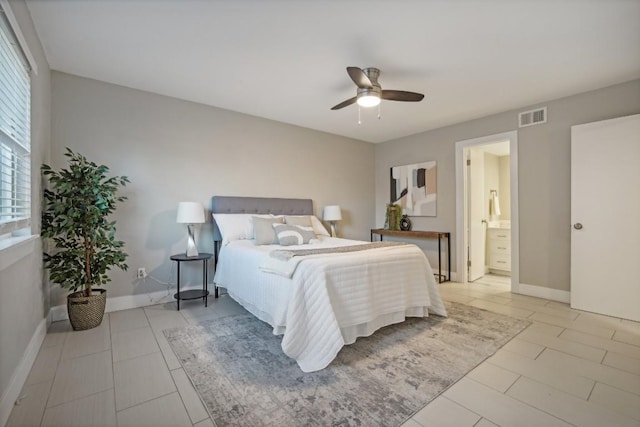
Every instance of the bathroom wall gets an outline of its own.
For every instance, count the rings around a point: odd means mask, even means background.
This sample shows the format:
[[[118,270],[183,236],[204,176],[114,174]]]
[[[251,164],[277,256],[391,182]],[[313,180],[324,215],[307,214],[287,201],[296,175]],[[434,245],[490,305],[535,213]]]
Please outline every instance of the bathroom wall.
[[[499,197],[501,212],[500,220],[511,220],[511,215],[510,208],[511,204],[510,199],[511,190],[510,173],[510,156],[499,156],[498,158],[499,166],[498,164],[499,174]]]
[[[485,177],[484,187],[485,191],[483,196],[484,204],[485,219],[492,222],[503,218],[490,215],[490,210],[491,190],[496,190],[499,196],[503,195],[500,186],[499,157],[493,154],[484,152],[484,179]],[[482,147],[479,147],[478,150],[482,150]]]

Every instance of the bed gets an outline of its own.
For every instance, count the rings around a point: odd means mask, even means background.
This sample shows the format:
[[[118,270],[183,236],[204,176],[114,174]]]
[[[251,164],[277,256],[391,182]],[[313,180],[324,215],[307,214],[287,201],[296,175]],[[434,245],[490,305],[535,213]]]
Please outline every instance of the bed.
[[[446,310],[443,304],[430,266],[423,252],[416,245],[400,244],[379,244],[331,237],[319,220],[313,216],[313,205],[311,199],[287,199],[214,196],[212,200],[216,269],[214,280],[215,286],[226,289],[228,295],[259,319],[272,326],[274,334],[283,335],[282,346],[284,353],[296,360],[302,371],[311,372],[323,369],[330,364],[343,346],[353,343],[358,337],[367,336],[387,325],[403,322],[406,317],[425,317],[431,314],[446,316]],[[275,241],[265,245],[257,226],[263,221],[272,221],[268,218],[294,222],[308,217],[315,237],[307,243],[282,246]],[[255,220],[255,233],[250,227]]]

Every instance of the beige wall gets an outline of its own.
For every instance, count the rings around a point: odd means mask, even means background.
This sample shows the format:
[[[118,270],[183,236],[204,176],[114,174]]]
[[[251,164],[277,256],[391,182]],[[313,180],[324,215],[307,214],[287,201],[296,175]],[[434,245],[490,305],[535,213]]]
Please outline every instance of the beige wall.
[[[336,203],[343,208],[343,220],[338,225],[341,236],[368,240],[374,214],[374,148],[372,144],[127,88],[53,71],[53,113],[52,162],[55,169],[64,164],[63,151],[66,146],[110,167],[113,174],[129,176],[131,183],[123,193],[130,198],[116,211],[118,237],[127,243],[129,272],[112,271],[113,282],[108,285],[110,297],[121,296],[167,290],[167,286],[150,279],[143,282],[135,280],[136,269],[143,266],[162,282],[176,282],[169,255],[184,251],[186,244],[186,228],[174,222],[179,201],[198,201],[208,209],[212,195],[313,198],[316,214],[321,218],[323,206]],[[198,244],[201,251],[213,252],[210,222],[202,228]],[[191,280],[198,284],[200,270],[193,268]],[[62,294],[56,293],[53,305],[62,303]]]
[[[438,213],[436,218],[413,218],[414,229],[451,231],[453,264],[455,271],[456,210],[455,177],[455,142],[464,140],[516,130],[518,134],[519,207],[520,217],[520,283],[561,290],[569,291],[570,246],[570,126],[640,113],[640,79],[622,84],[569,97],[520,108],[515,110],[418,134],[376,145],[376,226],[382,226],[384,222],[384,207],[389,198],[389,168],[393,166],[431,160],[438,161]],[[517,113],[538,106],[548,106],[548,123],[517,129]],[[434,243],[426,248],[433,263]]]
[[[510,207],[510,193],[511,189],[510,180],[510,156],[501,156],[498,158],[499,164],[499,198],[501,213],[500,220],[511,220]]]
[[[2,250],[0,256],[0,396],[4,396],[14,375],[24,356],[28,346],[38,327],[46,316],[48,309],[48,288],[43,284],[42,269],[42,256],[40,240],[37,238],[28,242]],[[37,65],[38,75],[32,74],[31,121],[32,171],[38,171],[40,164],[46,160],[49,150],[50,120],[51,115],[50,76],[49,67],[33,26],[30,15],[23,1],[10,1],[10,6]],[[33,233],[38,235],[40,224],[40,206],[41,183],[38,172],[34,172],[32,180],[32,215]]]

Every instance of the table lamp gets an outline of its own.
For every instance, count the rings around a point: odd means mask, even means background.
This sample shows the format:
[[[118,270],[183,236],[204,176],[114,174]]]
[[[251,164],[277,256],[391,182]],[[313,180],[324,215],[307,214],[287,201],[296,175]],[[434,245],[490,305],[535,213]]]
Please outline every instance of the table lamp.
[[[204,210],[201,204],[196,202],[180,202],[178,206],[177,215],[177,223],[187,224],[188,236],[186,255],[190,257],[193,256],[198,256],[198,252],[194,236],[194,224],[205,223]]]
[[[323,219],[329,222],[331,227],[331,236],[336,237],[335,221],[339,221],[342,219],[340,206],[334,205],[330,206],[325,206],[323,212]]]

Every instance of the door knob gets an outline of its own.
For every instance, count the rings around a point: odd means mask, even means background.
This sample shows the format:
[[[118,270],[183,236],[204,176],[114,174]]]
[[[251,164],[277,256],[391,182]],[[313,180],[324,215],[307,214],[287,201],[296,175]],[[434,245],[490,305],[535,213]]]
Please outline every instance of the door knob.
[[[576,223],[573,225],[574,229],[579,230],[581,230],[583,227],[584,226],[580,223]]]

